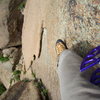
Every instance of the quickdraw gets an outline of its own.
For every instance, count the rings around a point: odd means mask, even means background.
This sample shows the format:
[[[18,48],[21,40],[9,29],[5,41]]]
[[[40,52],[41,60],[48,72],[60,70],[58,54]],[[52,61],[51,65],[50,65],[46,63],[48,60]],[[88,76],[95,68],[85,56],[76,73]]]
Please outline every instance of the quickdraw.
[[[89,52],[83,60],[80,67],[80,71],[82,72],[88,69],[89,68],[90,68],[98,64],[100,64],[100,46],[99,46],[95,48]],[[91,82],[96,85],[100,84],[100,68],[97,68],[92,74],[90,79],[90,83]],[[98,73],[99,73],[99,74],[98,75]]]

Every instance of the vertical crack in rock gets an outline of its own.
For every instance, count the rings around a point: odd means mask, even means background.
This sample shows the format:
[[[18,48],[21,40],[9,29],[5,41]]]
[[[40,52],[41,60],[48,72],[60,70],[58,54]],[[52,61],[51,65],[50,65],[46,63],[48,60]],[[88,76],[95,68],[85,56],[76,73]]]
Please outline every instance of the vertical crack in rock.
[[[14,64],[12,70],[14,71],[16,68],[16,66],[19,62],[21,58],[22,52],[21,46],[19,49],[18,47],[18,50],[17,55],[16,55]]]
[[[42,50],[42,44],[43,38],[44,28],[42,27],[40,39],[40,48],[38,58],[40,57]]]

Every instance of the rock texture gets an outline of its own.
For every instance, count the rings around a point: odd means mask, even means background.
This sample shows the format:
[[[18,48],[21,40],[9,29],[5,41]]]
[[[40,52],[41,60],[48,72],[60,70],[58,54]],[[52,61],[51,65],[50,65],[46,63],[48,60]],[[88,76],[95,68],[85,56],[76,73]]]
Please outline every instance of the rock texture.
[[[66,41],[68,48],[72,49],[76,52],[81,56],[84,57],[87,52],[92,48],[98,45],[100,45],[100,1],[98,0],[49,0],[40,0],[39,2],[35,0],[28,0],[26,6],[24,14],[25,18],[24,20],[23,35],[23,53],[25,61],[26,69],[28,69],[32,59],[35,54],[36,58],[33,62],[32,70],[42,79],[46,86],[49,90],[52,100],[60,100],[59,85],[57,73],[56,71],[57,67],[57,58],[55,50],[55,46],[56,40],[60,38]],[[31,78],[31,73],[29,70],[25,76]],[[40,54],[39,58],[38,59],[38,54]]]
[[[29,60],[31,61],[35,55],[36,59],[37,58],[39,57],[40,47],[40,43],[42,35],[43,22],[44,18],[44,14],[43,12],[44,8],[42,8],[43,6],[44,5],[45,7],[44,2],[42,3],[42,1],[42,0],[33,2],[34,1],[30,0],[27,2],[26,8],[24,12],[27,17],[27,18],[25,17],[23,29],[23,34],[24,32],[22,39],[23,37],[23,44],[26,43],[28,44],[25,45],[23,45],[23,47],[24,59],[29,61]],[[25,62],[27,67],[28,70],[28,66],[30,65],[30,62]],[[31,52],[29,53],[24,53],[25,52]],[[33,4],[32,6],[28,6],[32,4]],[[29,40],[28,41],[28,42],[25,41]],[[34,46],[29,46],[32,45]],[[41,4],[43,4],[42,6]],[[27,49],[26,46],[27,45]]]
[[[0,61],[0,79],[7,89],[8,89],[10,85],[10,81],[12,74],[13,70],[15,69],[17,64],[19,63],[19,60],[21,56],[21,50],[20,50],[16,48],[12,47],[12,48],[5,49],[1,52],[3,52],[3,56],[6,57],[10,58],[9,59],[8,61],[4,62]]]
[[[10,79],[12,74],[12,70],[13,64],[12,66],[11,62],[7,61],[8,62],[2,63],[0,61],[0,79],[2,83],[3,83],[6,88],[9,88],[10,84]]]
[[[14,0],[10,0],[9,7],[9,15],[7,21],[9,36],[9,43],[7,45],[8,47],[12,46],[16,46],[21,45],[21,37],[22,33],[23,19],[24,17],[20,9],[18,8],[20,8],[20,4],[24,1],[26,0],[16,0],[18,1]]]
[[[37,89],[33,84],[33,82],[19,82],[17,83],[7,91],[0,97],[0,100],[41,100],[38,94],[38,90]]]
[[[7,27],[7,18],[9,14],[8,6],[10,1],[11,0],[0,0],[0,48],[2,48],[6,46],[8,44],[9,40],[9,33]]]
[[[21,44],[22,44],[21,42],[22,28],[24,15],[23,17],[22,13],[20,8],[19,10],[20,4],[24,1],[26,0],[0,0],[0,79],[7,89],[8,87],[9,89],[10,80],[12,72],[12,71],[16,69],[16,65],[19,63],[19,59],[20,59],[22,53],[21,50]],[[2,62],[1,59],[2,61],[2,56],[10,59],[5,62]],[[3,59],[5,59],[4,57]]]
[[[23,18],[24,17],[21,12],[18,8],[20,4],[23,0],[20,0],[16,2],[16,0],[0,0],[0,47],[1,49],[4,48],[8,47],[13,46],[21,45],[21,36],[22,32]]]
[[[22,53],[21,50],[22,52],[21,45],[22,45],[21,40],[22,33],[23,19],[24,17],[22,13],[22,9],[23,9],[25,5],[25,3],[23,7],[23,2],[26,2],[26,0],[0,0],[0,83],[1,83],[6,87],[4,88],[8,89],[10,85],[10,81],[12,76],[13,71],[16,70],[17,65],[19,67],[20,67],[19,65],[19,61],[21,57]],[[0,84],[0,88],[2,91],[2,87]]]
[[[3,57],[9,57],[9,59],[11,63],[13,66],[12,70],[15,70],[17,64],[18,64],[22,54],[22,53],[21,49],[22,51],[21,47],[15,48],[17,47],[9,47],[11,48],[7,48],[2,50],[3,54]]]

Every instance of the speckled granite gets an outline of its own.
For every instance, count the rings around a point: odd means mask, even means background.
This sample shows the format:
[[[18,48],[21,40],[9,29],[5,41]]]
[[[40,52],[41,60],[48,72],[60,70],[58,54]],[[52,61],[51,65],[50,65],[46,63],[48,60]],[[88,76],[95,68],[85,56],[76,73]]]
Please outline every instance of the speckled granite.
[[[100,45],[100,0],[69,0],[69,2],[67,2],[67,4],[63,11],[64,11],[63,14],[65,11],[64,18],[65,20],[66,18],[66,26],[67,24],[66,31],[66,40],[68,44],[69,47],[73,47],[76,52],[77,50],[77,53],[83,57],[90,49],[96,46]]]

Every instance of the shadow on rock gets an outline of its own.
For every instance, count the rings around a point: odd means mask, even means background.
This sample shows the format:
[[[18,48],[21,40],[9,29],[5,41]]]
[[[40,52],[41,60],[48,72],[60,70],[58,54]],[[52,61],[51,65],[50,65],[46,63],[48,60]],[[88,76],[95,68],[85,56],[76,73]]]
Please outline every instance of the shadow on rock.
[[[81,41],[81,42],[73,46],[72,49],[73,51],[83,58],[87,55],[87,53],[93,49],[94,47],[95,49],[95,47],[91,45],[88,41]],[[82,77],[86,80],[87,80],[88,83],[89,81],[91,76],[94,70],[95,70],[94,67],[92,67],[87,70],[81,73],[80,72],[81,77]],[[85,85],[87,84],[83,84],[81,85]]]
[[[78,43],[72,47],[72,50],[82,57],[82,58],[86,56],[86,54],[94,48],[94,46],[93,46],[87,41],[80,41],[82,42]]]

